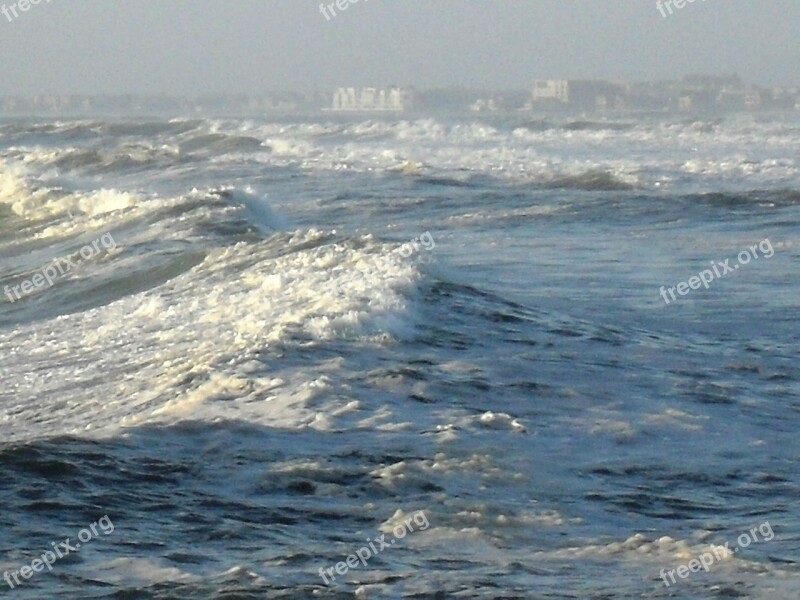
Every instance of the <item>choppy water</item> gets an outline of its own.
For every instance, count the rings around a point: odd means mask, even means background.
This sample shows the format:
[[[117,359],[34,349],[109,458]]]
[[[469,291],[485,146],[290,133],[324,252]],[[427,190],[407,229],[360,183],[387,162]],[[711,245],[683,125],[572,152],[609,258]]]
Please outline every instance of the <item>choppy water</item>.
[[[2,598],[195,598],[792,598],[800,595],[798,426],[800,387],[797,260],[800,255],[800,123],[797,115],[753,118],[586,121],[523,118],[226,120],[7,122],[0,127],[0,573],[19,570],[51,547],[107,515],[114,527],[13,589],[1,581]],[[327,586],[318,571],[334,566],[417,510],[430,522]],[[667,588],[660,575],[768,521],[775,537],[754,543]],[[765,240],[774,251],[666,305],[659,293]],[[37,276],[67,257],[75,264],[43,286]]]

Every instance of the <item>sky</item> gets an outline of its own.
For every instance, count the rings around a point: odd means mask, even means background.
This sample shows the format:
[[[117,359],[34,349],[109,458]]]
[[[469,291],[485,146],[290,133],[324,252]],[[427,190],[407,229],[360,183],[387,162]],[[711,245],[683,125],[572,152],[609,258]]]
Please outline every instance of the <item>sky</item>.
[[[527,90],[535,79],[605,79],[635,81],[677,79],[686,74],[740,74],[745,80],[762,85],[800,85],[800,0],[694,0],[664,17],[655,0],[357,0],[337,0],[347,8],[323,15],[317,0],[42,0],[24,13],[16,5],[27,0],[0,0],[11,20],[0,12],[0,96],[42,94],[159,94],[182,95],[327,90],[342,85],[413,85],[419,88],[458,87],[504,90]]]

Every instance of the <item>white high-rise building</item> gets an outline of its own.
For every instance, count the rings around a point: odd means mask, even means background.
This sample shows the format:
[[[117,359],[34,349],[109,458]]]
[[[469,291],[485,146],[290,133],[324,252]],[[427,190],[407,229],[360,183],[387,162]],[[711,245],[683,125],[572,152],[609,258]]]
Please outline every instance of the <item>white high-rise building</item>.
[[[412,95],[408,90],[399,87],[381,88],[364,88],[358,89],[350,87],[346,88],[342,87],[337,89],[333,94],[332,110],[338,112],[401,112],[409,109],[411,105]]]
[[[566,104],[570,102],[569,87],[569,81],[565,80],[538,80],[534,82],[532,98],[534,102],[555,101]]]

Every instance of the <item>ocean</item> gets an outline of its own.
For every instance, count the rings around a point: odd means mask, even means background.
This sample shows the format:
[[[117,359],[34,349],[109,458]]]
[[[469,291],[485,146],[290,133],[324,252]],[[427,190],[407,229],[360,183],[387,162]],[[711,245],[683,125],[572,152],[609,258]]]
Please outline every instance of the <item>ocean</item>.
[[[800,117],[795,114],[568,117],[564,115],[338,116],[330,113],[305,117],[220,119],[110,118],[64,120],[8,119],[0,122],[0,494],[0,597],[21,599],[490,599],[743,598],[784,600],[800,596],[799,381]]]

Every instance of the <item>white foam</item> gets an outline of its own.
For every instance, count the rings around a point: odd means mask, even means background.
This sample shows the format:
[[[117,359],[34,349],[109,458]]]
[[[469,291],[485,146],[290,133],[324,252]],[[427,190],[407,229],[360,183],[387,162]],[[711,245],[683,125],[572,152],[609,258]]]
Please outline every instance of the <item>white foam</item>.
[[[258,352],[273,345],[315,343],[344,338],[367,344],[386,343],[387,336],[405,336],[409,326],[409,303],[420,275],[414,263],[367,236],[355,243],[326,244],[332,234],[318,231],[296,231],[259,244],[244,243],[210,252],[202,264],[159,287],[83,313],[64,316],[52,322],[28,324],[0,334],[0,351],[7,355],[13,347],[15,359],[5,361],[4,390],[0,392],[0,430],[4,439],[15,440],[62,433],[101,436],[132,426],[191,418],[213,421],[223,417],[287,428],[328,428],[350,411],[350,400],[335,395],[336,382],[328,377],[289,367],[271,373],[266,364],[255,374],[252,363]],[[27,376],[29,361],[31,356],[41,370]],[[110,382],[105,374],[116,373]]]
[[[141,587],[147,587],[162,583],[182,583],[200,581],[200,577],[177,568],[164,559],[146,558],[120,558],[98,564],[93,564],[91,568],[91,578],[109,584]]]
[[[653,579],[657,579],[660,571],[674,569],[706,554],[710,554],[714,560],[709,571],[716,581],[741,581],[742,571],[783,579],[789,583],[776,583],[780,588],[800,584],[800,572],[793,566],[779,566],[774,563],[751,559],[744,553],[734,552],[735,544],[721,545],[706,542],[675,539],[669,536],[654,538],[638,533],[620,541],[572,546],[559,549],[534,552],[531,557],[539,563],[546,561],[594,561],[626,563],[640,570],[650,571]],[[698,538],[709,538],[709,532],[699,532]],[[706,574],[702,572],[690,575],[699,579]],[[687,585],[688,582],[679,579],[677,585]],[[777,597],[766,593],[765,598]]]
[[[675,187],[689,175],[709,180],[718,185],[720,177],[732,178],[728,185],[745,185],[749,182],[800,184],[800,171],[795,155],[796,131],[768,123],[728,121],[711,127],[705,123],[638,123],[620,129],[596,127],[573,130],[555,126],[538,130],[525,127],[503,130],[477,120],[447,125],[434,119],[413,120],[370,120],[342,125],[329,123],[237,124],[235,133],[257,137],[272,147],[274,153],[260,155],[258,159],[272,165],[294,165],[313,170],[393,171],[413,175],[431,171],[441,175],[480,174],[523,182],[545,183],[595,172],[609,173],[617,180],[638,187]],[[730,154],[729,148],[757,148],[762,158]]]

